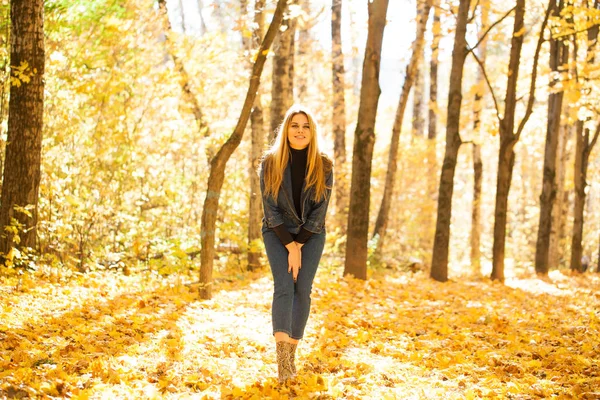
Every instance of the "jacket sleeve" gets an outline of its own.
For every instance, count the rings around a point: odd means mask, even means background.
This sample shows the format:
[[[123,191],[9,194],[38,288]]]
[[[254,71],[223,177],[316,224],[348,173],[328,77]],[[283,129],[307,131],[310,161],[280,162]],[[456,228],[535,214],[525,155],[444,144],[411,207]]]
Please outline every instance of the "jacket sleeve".
[[[330,199],[333,186],[333,169],[330,169],[326,177],[326,189],[324,198],[315,204],[307,218],[307,220],[303,226],[303,228],[310,232],[315,233],[321,233],[324,227],[326,214]]]
[[[265,191],[264,172],[264,162],[260,169],[260,184],[264,215],[267,227],[272,228],[284,224],[283,216],[277,205],[276,199],[275,199],[270,195],[266,195]]]

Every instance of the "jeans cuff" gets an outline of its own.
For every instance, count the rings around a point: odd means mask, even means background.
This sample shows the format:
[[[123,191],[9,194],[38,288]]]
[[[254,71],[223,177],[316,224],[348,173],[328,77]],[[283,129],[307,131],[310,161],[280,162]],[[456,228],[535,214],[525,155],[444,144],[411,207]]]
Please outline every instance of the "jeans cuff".
[[[276,334],[274,333],[282,332],[280,333],[285,333],[289,336],[292,337],[292,335],[290,331],[282,329],[274,329],[273,334],[274,335]]]

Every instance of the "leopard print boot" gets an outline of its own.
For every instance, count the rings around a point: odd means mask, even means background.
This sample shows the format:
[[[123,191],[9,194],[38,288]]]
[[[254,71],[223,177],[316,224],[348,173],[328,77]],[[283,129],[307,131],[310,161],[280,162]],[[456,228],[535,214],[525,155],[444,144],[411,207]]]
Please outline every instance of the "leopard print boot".
[[[279,383],[285,383],[289,379],[293,378],[290,362],[290,343],[281,341],[277,341],[276,343],[276,347],[278,370],[278,377]]]
[[[295,354],[297,346],[297,344],[289,343],[288,342],[289,350],[289,360],[292,377],[295,377],[297,374],[295,363]]]

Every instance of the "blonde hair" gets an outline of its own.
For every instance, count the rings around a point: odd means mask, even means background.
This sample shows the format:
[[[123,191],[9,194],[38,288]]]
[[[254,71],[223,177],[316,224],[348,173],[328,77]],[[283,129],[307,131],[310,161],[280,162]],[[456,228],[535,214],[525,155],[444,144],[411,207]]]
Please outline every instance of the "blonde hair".
[[[326,194],[326,189],[331,189],[326,187],[326,174],[332,169],[332,162],[326,155],[321,153],[319,149],[318,138],[318,127],[312,115],[308,109],[295,103],[286,113],[283,122],[279,127],[277,136],[274,142],[268,150],[264,153],[262,167],[264,170],[265,194],[277,199],[278,195],[283,179],[283,173],[290,159],[290,147],[288,139],[288,131],[292,118],[298,114],[304,114],[307,118],[309,122],[309,128],[311,133],[308,147],[307,160],[306,188],[315,187],[313,201],[320,201]]]

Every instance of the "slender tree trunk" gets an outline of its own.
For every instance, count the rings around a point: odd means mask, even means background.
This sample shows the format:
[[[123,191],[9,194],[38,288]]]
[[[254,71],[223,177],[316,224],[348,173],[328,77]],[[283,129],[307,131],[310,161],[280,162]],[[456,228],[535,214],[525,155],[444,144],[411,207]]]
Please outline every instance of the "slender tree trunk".
[[[36,248],[39,187],[40,183],[43,122],[45,58],[44,35],[44,12],[42,0],[11,0],[10,5],[10,56],[11,76],[19,79],[19,86],[13,83],[10,88],[8,125],[4,172],[1,192],[0,225],[3,233],[0,237],[0,252],[7,254],[13,246]],[[7,229],[14,217],[22,226],[18,232]],[[19,235],[20,243],[15,241],[15,235]]]
[[[342,6],[343,0],[332,0],[332,19],[331,23],[332,37],[332,72],[333,104],[332,122],[334,139],[334,159],[336,167],[335,186],[335,199],[336,219],[343,235],[346,231],[348,200],[348,184],[346,158],[346,143],[345,136],[346,132],[345,87],[345,78],[344,57],[342,47],[341,28]]]
[[[557,152],[556,179],[556,200],[552,212],[552,226],[550,238],[549,253],[549,265],[559,266],[563,256],[563,240],[565,236],[565,227],[566,223],[568,198],[564,196],[568,194],[565,190],[565,179],[566,175],[565,171],[568,157],[567,150],[567,146],[571,132],[572,122],[566,121],[564,117],[559,133]],[[569,114],[568,108],[563,114],[564,116]]]
[[[585,189],[587,185],[586,180],[588,163],[585,154],[586,145],[589,139],[589,130],[584,128],[584,121],[581,120],[577,121],[574,180],[575,191],[574,212],[574,220],[573,229],[571,250],[570,269],[578,272],[582,272],[581,262],[583,251],[582,247],[584,214],[585,202]]]
[[[438,74],[439,52],[439,44],[441,37],[441,26],[439,2],[437,1],[433,3],[433,26],[432,24],[433,37],[431,47],[430,74],[428,126],[428,139],[435,139],[437,135],[437,110]]]
[[[525,0],[516,0],[514,24],[509,63],[509,70],[505,100],[504,116],[500,121],[500,145],[498,163],[498,169],[494,229],[493,257],[491,279],[504,281],[504,263],[508,200],[515,158],[514,148],[533,110],[540,50],[544,40],[543,36],[552,8],[552,2],[548,6],[543,20],[533,61],[532,74],[530,84],[529,97],[524,115],[515,133],[515,112],[517,100],[517,88],[521,51],[524,39],[524,24]]]
[[[411,58],[406,68],[404,83],[402,89],[393,127],[390,147],[388,157],[388,165],[383,196],[375,226],[373,236],[378,238],[376,253],[380,255],[382,250],[385,237],[392,197],[394,190],[397,167],[397,161],[399,142],[403,119],[410,91],[418,71],[419,63],[422,59],[424,44],[424,38],[429,12],[431,8],[432,0],[424,0],[423,6],[420,11],[417,17],[417,35],[412,45],[413,50]]]
[[[203,4],[203,0],[197,0],[198,10],[199,15],[200,19],[200,34],[202,35],[206,33],[207,32],[207,28],[206,23],[203,16],[202,11],[204,7]]]
[[[497,189],[496,196],[493,253],[493,258],[492,279],[503,282],[505,278],[504,273],[505,246],[509,191],[511,186],[513,169],[515,160],[514,146],[516,142],[515,138],[510,137],[506,139],[501,139],[497,177]]]
[[[215,233],[219,202],[222,186],[224,181],[226,164],[232,154],[239,145],[243,136],[260,83],[260,79],[268,51],[282,23],[284,11],[287,7],[287,0],[279,0],[271,23],[259,49],[253,67],[248,89],[238,122],[232,134],[211,160],[206,196],[203,208],[201,223],[201,252],[200,285],[199,294],[201,299],[210,299],[212,295],[212,275],[215,250]]]
[[[472,151],[474,175],[473,200],[472,211],[472,219],[470,236],[471,248],[470,257],[472,270],[474,274],[479,275],[481,271],[481,254],[480,250],[481,234],[481,201],[483,170],[483,164],[481,156],[481,112],[483,101],[485,82],[485,78],[481,67],[478,71],[476,86],[477,90],[475,94],[474,105],[474,117],[473,130],[478,139],[473,141]],[[489,0],[484,0],[480,2],[481,33],[485,32],[489,25]],[[479,56],[482,66],[485,67],[487,51],[487,39],[483,38],[479,46]]]
[[[193,113],[200,133],[206,138],[210,136],[210,130],[208,125],[204,118],[203,112],[192,87],[192,83],[183,63],[172,48],[170,40],[170,34],[172,31],[172,26],[169,19],[166,0],[160,0],[158,1],[160,13],[162,12],[165,24],[165,33],[167,45],[167,51],[173,60],[175,68],[179,75],[183,98],[184,98],[191,108]],[[209,159],[212,157],[212,149],[207,149],[207,155]]]
[[[181,25],[182,31],[185,35],[186,31],[186,25],[185,12],[183,2],[183,0],[179,0],[179,9],[181,20]]]
[[[593,137],[590,143],[590,133],[589,129],[584,129],[584,121],[580,120],[577,122],[576,141],[576,148],[574,178],[575,192],[574,219],[571,250],[570,265],[570,270],[582,272],[582,267],[581,262],[583,254],[583,232],[585,200],[586,196],[585,189],[587,185],[587,171],[591,152],[597,141],[600,134],[600,124],[599,122]],[[599,30],[598,24],[588,28],[588,39],[587,60],[590,65],[594,64],[595,60],[594,51],[596,47]],[[597,10],[600,6],[600,2],[595,0],[594,7]],[[600,264],[598,268],[600,271]]]
[[[413,111],[412,128],[413,136],[424,136],[424,127],[425,123],[423,115],[423,101],[424,73],[423,68],[420,68],[415,71],[413,95]],[[416,20],[429,18],[424,16],[424,10],[425,0],[416,0]],[[423,51],[423,47],[421,47],[421,52],[415,55],[418,57],[417,64],[423,65],[424,54]],[[417,22],[417,36],[419,29],[419,23]]]
[[[461,144],[460,131],[460,115],[462,99],[462,80],[465,61],[467,54],[466,32],[470,0],[460,0],[457,18],[456,31],[452,56],[452,64],[450,77],[446,132],[446,146],[439,187],[437,218],[430,277],[438,281],[445,282],[448,278],[448,263],[450,228],[455,169],[458,152]]]
[[[524,24],[525,0],[517,0],[515,12],[513,34],[511,46],[509,65],[509,72],[505,100],[505,112],[500,124],[500,144],[498,164],[494,230],[493,261],[491,279],[504,281],[504,271],[506,228],[507,221],[508,199],[515,159],[514,146],[518,140],[514,133],[516,101],[516,93],[519,71],[521,51],[524,38],[522,31]],[[544,34],[542,29],[540,35]]]
[[[248,241],[249,246],[248,257],[248,270],[253,270],[260,267],[260,258],[261,252],[257,250],[256,243],[260,240],[261,234],[262,202],[260,191],[260,186],[259,177],[257,172],[264,145],[264,121],[263,110],[261,102],[261,90],[259,87],[254,103],[250,118],[251,126],[251,139],[250,170],[249,170],[250,182]],[[253,44],[247,44],[249,52],[259,47],[262,39],[264,28],[264,17],[263,10],[265,6],[265,0],[256,0],[254,7],[254,21]]]
[[[382,42],[389,0],[374,0],[368,3],[368,10],[369,14],[367,42],[365,50],[357,127],[355,133],[352,169],[351,192],[349,211],[344,275],[350,274],[359,279],[367,279],[367,248],[369,221],[370,193],[370,184],[372,159],[375,137],[374,131],[378,102],[380,94],[379,78]]]
[[[297,97],[300,103],[304,103],[308,90],[308,78],[311,74],[309,70],[311,64],[308,58],[311,54],[311,46],[312,40],[310,32],[310,25],[308,19],[310,15],[310,0],[300,0],[303,18],[298,30],[297,60],[297,64],[302,66],[302,71],[296,74],[297,82]]]
[[[268,137],[268,142],[272,143],[276,136],[277,130],[283,119],[286,111],[293,104],[294,72],[294,56],[295,42],[294,38],[296,29],[296,17],[285,19],[282,26],[282,30],[276,39],[274,47],[272,82],[270,113],[271,126]],[[291,0],[290,4],[297,4],[297,0]]]
[[[552,221],[552,210],[556,194],[556,161],[560,123],[560,119],[562,112],[562,103],[564,91],[553,92],[554,87],[560,83],[560,78],[555,78],[550,83],[550,93],[548,101],[548,109],[547,128],[544,161],[542,192],[540,196],[540,211],[539,224],[536,248],[535,269],[538,274],[547,275],[550,267],[548,263],[551,227]],[[553,74],[558,74],[560,68],[568,62],[568,48],[560,40],[550,39],[550,67]],[[563,0],[553,3],[553,15],[558,18],[564,5]]]
[[[442,36],[441,31],[440,4],[439,0],[434,0],[432,4],[433,12],[432,37],[431,49],[428,115],[427,171],[427,201],[432,212],[426,214],[424,222],[425,231],[422,237],[421,247],[428,250],[432,248],[435,231],[435,212],[437,200],[438,181],[439,183],[438,172],[439,169],[437,155],[436,143],[439,107],[437,102],[438,92],[438,75],[439,53],[439,44]]]

